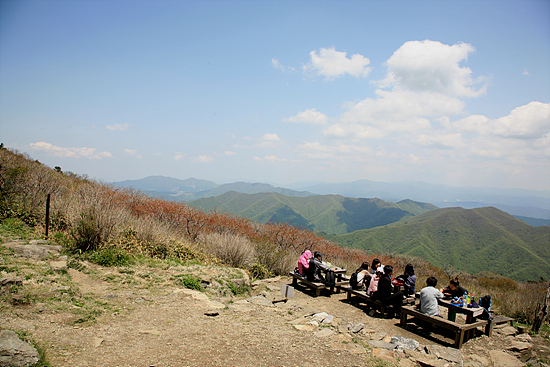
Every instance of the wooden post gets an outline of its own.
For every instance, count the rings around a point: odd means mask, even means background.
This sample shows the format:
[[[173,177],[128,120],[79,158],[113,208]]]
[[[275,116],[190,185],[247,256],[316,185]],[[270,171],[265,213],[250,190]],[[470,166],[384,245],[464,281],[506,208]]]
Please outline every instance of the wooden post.
[[[531,329],[531,331],[538,332],[544,323],[545,320],[548,313],[548,309],[550,302],[550,283],[549,285],[545,300],[540,304],[537,307],[534,320]]]
[[[45,228],[45,235],[46,239],[48,238],[49,226],[49,222],[50,204],[50,194],[47,195],[46,207],[46,211]]]

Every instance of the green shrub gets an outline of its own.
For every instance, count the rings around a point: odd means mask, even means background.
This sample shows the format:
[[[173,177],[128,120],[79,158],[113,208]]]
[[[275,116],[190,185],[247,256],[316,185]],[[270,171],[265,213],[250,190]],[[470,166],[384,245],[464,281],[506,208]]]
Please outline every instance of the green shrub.
[[[241,295],[250,293],[250,288],[249,286],[245,284],[237,286],[235,285],[231,282],[226,282],[227,285],[231,291],[234,295]]]
[[[88,256],[88,260],[92,262],[101,266],[108,267],[119,267],[126,266],[133,263],[133,259],[127,252],[113,247],[109,247],[92,253]]]
[[[185,288],[202,291],[203,288],[201,284],[201,278],[190,275],[184,274],[179,276],[177,276],[181,278],[181,283]]]
[[[254,279],[264,279],[272,277],[272,273],[269,271],[265,265],[258,263],[256,263],[251,266],[249,270],[252,275]]]

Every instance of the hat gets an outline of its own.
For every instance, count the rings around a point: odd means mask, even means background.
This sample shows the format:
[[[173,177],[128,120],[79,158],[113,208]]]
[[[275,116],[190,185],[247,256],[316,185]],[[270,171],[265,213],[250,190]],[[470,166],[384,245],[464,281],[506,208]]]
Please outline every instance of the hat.
[[[384,268],[381,266],[377,268],[376,271],[376,272],[380,272],[383,273],[384,272]]]

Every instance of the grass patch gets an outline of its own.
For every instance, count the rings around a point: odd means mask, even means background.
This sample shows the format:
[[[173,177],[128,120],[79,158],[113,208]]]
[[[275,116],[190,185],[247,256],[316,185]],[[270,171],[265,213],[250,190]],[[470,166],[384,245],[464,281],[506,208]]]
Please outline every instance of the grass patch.
[[[29,332],[25,331],[17,330],[13,330],[19,337],[19,338],[35,348],[39,355],[39,361],[35,364],[29,367],[53,367],[47,360],[46,356],[47,358],[46,348],[41,345],[41,344],[36,342],[32,337]]]
[[[91,253],[86,256],[89,261],[101,266],[106,267],[121,267],[129,265],[134,263],[134,259],[126,251],[116,248],[112,247],[108,247],[101,250]]]
[[[180,278],[181,285],[182,285],[186,288],[201,291],[203,290],[203,286],[201,284],[201,278],[194,276],[186,274],[181,274],[183,275],[177,275],[176,277]]]
[[[36,237],[35,229],[24,222],[18,218],[8,218],[0,221],[0,237],[15,240],[19,239],[27,241]]]

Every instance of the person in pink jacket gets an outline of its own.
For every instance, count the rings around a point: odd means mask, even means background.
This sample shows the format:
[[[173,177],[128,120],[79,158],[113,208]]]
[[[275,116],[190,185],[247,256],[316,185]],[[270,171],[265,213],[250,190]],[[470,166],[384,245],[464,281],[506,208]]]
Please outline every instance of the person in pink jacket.
[[[303,276],[306,276],[308,268],[309,268],[309,259],[312,258],[312,254],[310,250],[306,250],[301,256],[298,261],[298,266],[299,274]]]
[[[383,273],[384,272],[383,267],[378,267],[376,270],[376,274],[371,280],[369,286],[367,290],[367,295],[371,295],[378,290],[378,283]]]

